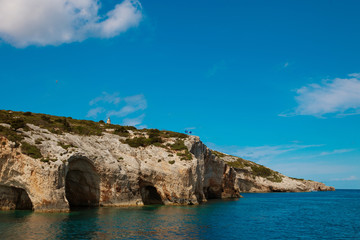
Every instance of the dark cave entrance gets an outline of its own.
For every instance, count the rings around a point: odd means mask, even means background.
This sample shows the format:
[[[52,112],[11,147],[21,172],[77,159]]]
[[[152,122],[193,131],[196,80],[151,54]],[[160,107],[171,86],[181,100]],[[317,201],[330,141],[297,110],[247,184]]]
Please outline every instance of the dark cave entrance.
[[[156,188],[154,186],[150,185],[146,185],[144,186],[140,186],[140,191],[143,203],[145,204],[143,205],[149,205],[164,204],[159,193],[158,193]]]
[[[4,186],[0,186],[0,209],[7,210],[33,210],[33,205],[30,198],[28,194],[24,189],[20,188]]]
[[[68,200],[70,209],[84,208],[97,207],[99,206],[100,192],[100,179],[98,175],[95,170],[94,166],[85,159],[75,159],[70,162],[68,170],[65,181],[65,192],[67,200]]]

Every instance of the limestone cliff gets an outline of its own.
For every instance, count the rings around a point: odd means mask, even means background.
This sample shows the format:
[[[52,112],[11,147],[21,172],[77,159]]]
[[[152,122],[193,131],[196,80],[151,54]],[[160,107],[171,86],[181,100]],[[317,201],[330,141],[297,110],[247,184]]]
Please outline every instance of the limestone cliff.
[[[240,192],[293,191],[334,190],[321,183],[290,178],[255,163],[208,149],[197,137],[173,132],[150,129],[139,130],[135,128],[39,114],[4,111],[0,111],[0,209],[33,209],[37,211],[67,211],[71,208],[95,206],[120,206],[154,204],[198,204],[212,198],[229,198],[240,197]]]

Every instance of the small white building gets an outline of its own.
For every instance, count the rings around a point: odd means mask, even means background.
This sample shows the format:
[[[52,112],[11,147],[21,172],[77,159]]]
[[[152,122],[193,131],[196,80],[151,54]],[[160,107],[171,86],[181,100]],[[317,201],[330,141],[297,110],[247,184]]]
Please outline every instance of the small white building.
[[[109,116],[106,123],[108,124],[111,124],[111,121]]]

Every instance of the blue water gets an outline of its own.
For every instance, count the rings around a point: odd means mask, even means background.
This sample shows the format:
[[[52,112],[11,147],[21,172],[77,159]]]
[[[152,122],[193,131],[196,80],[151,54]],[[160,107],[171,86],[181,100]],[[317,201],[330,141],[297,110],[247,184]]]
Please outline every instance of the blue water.
[[[102,208],[66,213],[47,214],[28,211],[10,211],[0,212],[0,239],[139,239],[360,239],[360,190],[338,190],[334,192],[287,193],[243,194],[244,198],[237,200],[216,200],[197,206],[156,206],[121,208]]]

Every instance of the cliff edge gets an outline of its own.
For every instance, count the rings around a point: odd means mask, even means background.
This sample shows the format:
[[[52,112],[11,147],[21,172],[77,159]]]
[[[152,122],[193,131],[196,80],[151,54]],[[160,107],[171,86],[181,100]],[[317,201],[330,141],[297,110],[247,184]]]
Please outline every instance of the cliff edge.
[[[33,209],[37,211],[67,211],[72,208],[98,206],[127,206],[153,204],[179,204],[183,205],[198,204],[213,198],[237,198],[243,192],[300,191],[326,191],[335,189],[318,182],[290,178],[258,164],[233,156],[208,149],[197,137],[169,131],[160,131],[156,129],[143,129],[95,122],[40,114],[7,111],[1,110],[0,118],[0,209]]]

